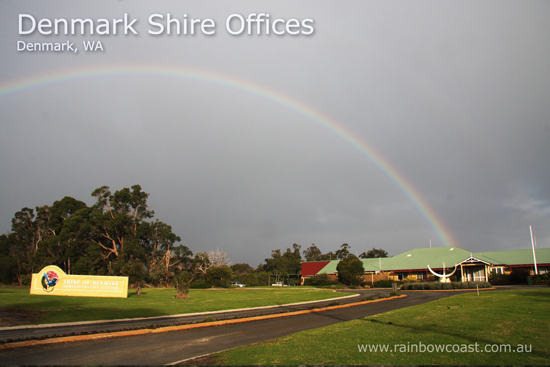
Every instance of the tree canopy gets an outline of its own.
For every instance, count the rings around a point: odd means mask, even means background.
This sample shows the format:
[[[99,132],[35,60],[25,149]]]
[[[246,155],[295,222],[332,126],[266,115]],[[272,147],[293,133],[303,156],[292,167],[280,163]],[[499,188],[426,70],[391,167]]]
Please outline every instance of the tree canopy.
[[[154,213],[147,204],[149,194],[142,191],[141,185],[135,185],[130,188],[124,188],[113,193],[106,185],[93,191],[92,196],[96,198],[96,203],[89,207],[82,201],[69,197],[56,201],[51,206],[45,205],[35,209],[25,208],[15,214],[12,223],[11,232],[0,237],[0,254],[4,254],[0,282],[9,283],[16,281],[21,285],[30,283],[31,274],[48,265],[57,265],[66,272],[87,275],[123,275],[130,276],[130,282],[140,286],[144,281],[167,285],[176,274],[187,268],[193,254],[187,247],[180,244],[181,238],[174,234],[171,226],[157,219],[153,221]]]
[[[373,249],[366,252],[364,252],[360,255],[358,256],[361,258],[381,258],[388,257],[388,252],[382,249],[378,249],[374,248]]]
[[[338,263],[337,267],[338,275],[338,280],[342,283],[348,285],[360,285],[362,282],[362,278],[364,274],[364,267],[362,262],[359,258],[354,255],[349,255]]]

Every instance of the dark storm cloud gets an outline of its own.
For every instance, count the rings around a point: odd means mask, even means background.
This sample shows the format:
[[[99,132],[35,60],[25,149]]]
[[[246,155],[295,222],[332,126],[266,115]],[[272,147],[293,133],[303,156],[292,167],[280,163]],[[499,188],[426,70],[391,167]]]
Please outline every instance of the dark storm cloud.
[[[133,65],[195,69],[253,83],[319,112],[380,153],[412,184],[461,246],[472,251],[523,248],[529,245],[528,225],[533,225],[539,246],[549,247],[550,182],[547,158],[550,154],[550,105],[550,47],[546,17],[550,6],[543,2],[376,2],[372,1],[258,2],[103,2],[96,6],[70,2],[4,1],[1,6],[0,46],[3,55],[0,87],[27,78],[85,68]],[[157,217],[168,223],[194,252],[219,248],[228,252],[233,261],[257,265],[275,249],[317,243],[323,251],[334,250],[346,241],[357,253],[380,246],[393,255],[414,247],[443,244],[419,210],[396,184],[353,146],[308,117],[262,96],[219,83],[174,77],[112,76],[73,80],[39,86],[16,94],[0,96],[0,114],[3,133],[0,139],[1,219],[3,231],[7,231],[14,213],[23,207],[50,204],[66,195],[92,203],[91,191],[105,184],[115,190],[138,183],[148,192]],[[38,18],[117,18],[127,13],[138,21],[139,36],[18,36],[17,15],[26,12]],[[274,18],[314,18],[315,32],[312,36],[230,36],[224,29],[224,20],[230,13],[246,14],[266,12]],[[215,36],[147,35],[147,17],[153,13],[168,14],[217,20]],[[100,53],[57,54],[16,52],[17,40],[36,41],[101,40],[106,50]]]

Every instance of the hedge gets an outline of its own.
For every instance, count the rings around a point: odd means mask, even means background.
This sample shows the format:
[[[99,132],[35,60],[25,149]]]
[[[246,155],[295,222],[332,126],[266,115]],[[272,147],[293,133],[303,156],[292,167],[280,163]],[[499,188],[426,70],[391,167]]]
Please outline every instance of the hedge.
[[[487,282],[453,282],[449,283],[435,282],[423,283],[408,283],[404,284],[399,288],[402,290],[440,290],[463,289],[476,289],[477,287],[482,288],[490,288],[491,284]]]

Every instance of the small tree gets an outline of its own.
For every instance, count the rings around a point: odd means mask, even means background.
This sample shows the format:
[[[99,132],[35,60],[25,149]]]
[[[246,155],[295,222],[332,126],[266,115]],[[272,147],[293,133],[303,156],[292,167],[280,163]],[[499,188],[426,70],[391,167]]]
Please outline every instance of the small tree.
[[[362,282],[362,278],[364,274],[364,267],[362,261],[354,255],[349,255],[339,262],[337,266],[338,276],[338,280],[342,283],[348,285],[360,285]]]
[[[136,295],[141,296],[141,289],[144,283],[145,275],[146,271],[143,265],[138,259],[132,259],[122,264],[122,274],[123,274],[129,277],[129,282],[135,285],[136,289]]]
[[[176,294],[175,298],[182,299],[186,299],[190,298],[189,293],[189,286],[191,282],[192,282],[194,278],[194,274],[191,274],[186,271],[181,271],[177,277],[176,278]]]

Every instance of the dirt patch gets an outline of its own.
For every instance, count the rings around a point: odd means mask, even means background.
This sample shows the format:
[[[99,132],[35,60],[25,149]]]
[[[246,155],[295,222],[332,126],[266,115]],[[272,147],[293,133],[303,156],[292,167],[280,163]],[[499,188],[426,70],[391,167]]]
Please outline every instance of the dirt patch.
[[[4,327],[24,325],[32,324],[43,315],[47,312],[46,311],[36,310],[25,310],[16,308],[4,307],[0,307],[0,327]]]

